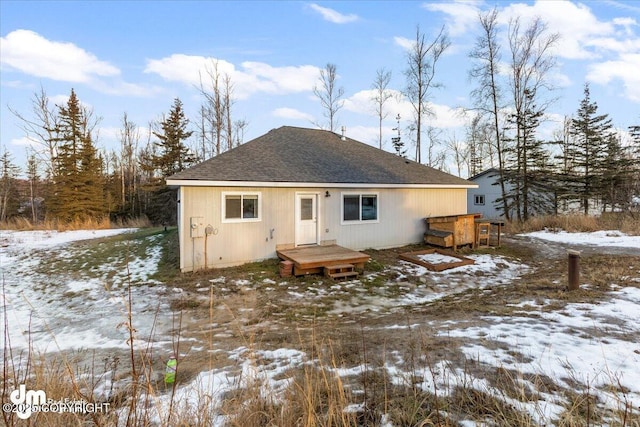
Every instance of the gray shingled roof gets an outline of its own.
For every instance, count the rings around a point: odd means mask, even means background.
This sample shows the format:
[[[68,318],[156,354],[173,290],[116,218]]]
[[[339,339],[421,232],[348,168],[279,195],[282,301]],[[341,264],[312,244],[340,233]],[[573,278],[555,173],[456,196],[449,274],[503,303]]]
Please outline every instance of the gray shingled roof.
[[[167,180],[282,182],[300,183],[373,184],[407,184],[470,185],[470,182],[427,166],[403,158],[349,138],[343,141],[338,134],[323,130],[283,126],[238,147],[167,178]]]

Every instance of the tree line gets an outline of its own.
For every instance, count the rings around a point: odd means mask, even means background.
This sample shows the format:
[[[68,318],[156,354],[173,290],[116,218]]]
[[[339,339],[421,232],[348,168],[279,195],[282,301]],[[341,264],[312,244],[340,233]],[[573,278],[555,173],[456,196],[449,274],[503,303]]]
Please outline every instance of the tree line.
[[[555,100],[553,94],[554,88],[550,78],[556,66],[556,59],[552,53],[559,39],[559,35],[548,31],[546,23],[540,19],[535,19],[527,26],[523,26],[518,18],[510,19],[506,32],[506,37],[500,38],[498,31],[498,14],[496,9],[479,15],[481,31],[469,56],[473,64],[468,76],[476,83],[472,93],[474,117],[468,130],[467,141],[469,172],[472,176],[489,167],[498,169],[501,196],[497,202],[506,219],[526,220],[532,215],[553,214],[576,207],[585,214],[592,213],[596,203],[600,211],[630,209],[634,194],[640,194],[640,141],[637,126],[630,126],[626,142],[622,133],[615,130],[608,114],[599,111],[597,103],[591,97],[589,85],[584,84],[584,95],[573,116],[565,118],[562,126],[552,138],[540,138],[540,128],[549,107]],[[500,46],[499,39],[506,39],[506,46]]]
[[[468,124],[463,138],[443,137],[442,131],[433,126],[432,92],[442,87],[437,78],[440,62],[451,43],[444,26],[429,40],[418,25],[406,57],[405,86],[402,90],[390,89],[392,72],[384,67],[378,69],[371,87],[371,102],[378,120],[378,145],[383,148],[383,123],[389,114],[389,101],[394,97],[411,105],[411,117],[405,119],[406,126],[401,129],[399,113],[391,144],[397,154],[408,158],[408,149],[413,149],[412,157],[418,162],[447,171],[454,165],[459,176],[466,170],[471,177],[491,167],[498,171],[499,207],[507,219],[525,220],[534,215],[557,212],[576,205],[587,215],[597,203],[600,210],[630,209],[633,194],[640,195],[640,125],[630,126],[626,140],[614,128],[608,115],[599,112],[597,103],[591,97],[589,85],[584,85],[584,96],[572,117],[567,117],[551,139],[540,137],[540,129],[555,98],[551,78],[557,65],[553,52],[559,40],[558,34],[550,33],[544,20],[536,19],[524,26],[518,17],[510,20],[504,34],[499,34],[498,13],[495,9],[478,15],[480,32],[469,55],[472,105],[465,106]],[[44,90],[34,94],[30,116],[14,111],[25,133],[37,148],[29,156],[24,172],[26,179],[17,179],[21,172],[6,150],[0,156],[0,222],[20,215],[36,222],[47,219],[67,223],[77,221],[147,217],[154,223],[174,223],[176,219],[176,199],[174,191],[164,186],[164,179],[196,163],[236,147],[243,142],[247,120],[232,120],[234,85],[229,75],[220,71],[216,61],[212,61],[200,76],[199,91],[202,96],[198,117],[192,121],[186,118],[181,100],[176,98],[168,112],[144,131],[124,114],[121,122],[119,150],[101,151],[94,146],[99,119],[81,103],[73,89],[66,104],[52,107]],[[338,113],[344,104],[344,88],[338,85],[337,65],[330,63],[320,70],[318,84],[312,89],[321,106],[326,122],[312,121],[315,126],[336,132],[338,125]]]
[[[0,156],[0,222],[22,217],[34,223],[50,221],[60,225],[110,221],[125,221],[145,217],[155,224],[175,224],[177,211],[175,190],[165,187],[165,178],[183,170],[198,162],[222,153],[242,143],[244,130],[248,124],[245,120],[232,121],[233,86],[228,75],[220,72],[216,62],[212,62],[201,78],[199,90],[203,98],[198,120],[193,123],[186,117],[182,101],[176,98],[167,113],[143,130],[124,113],[119,131],[120,148],[108,151],[97,149],[96,142],[99,119],[93,111],[83,106],[73,88],[65,104],[52,106],[44,88],[33,95],[31,115],[12,110],[34,147],[29,153],[25,171],[16,165],[10,153],[5,150]]]

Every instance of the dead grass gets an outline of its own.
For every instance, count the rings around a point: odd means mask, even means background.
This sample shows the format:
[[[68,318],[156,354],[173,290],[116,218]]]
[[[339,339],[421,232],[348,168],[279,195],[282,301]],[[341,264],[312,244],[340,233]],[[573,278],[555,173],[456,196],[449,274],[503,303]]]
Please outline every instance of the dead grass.
[[[145,215],[141,217],[123,220],[111,221],[107,218],[99,220],[88,220],[68,222],[62,222],[55,220],[46,220],[34,223],[27,218],[21,217],[16,217],[0,222],[0,230],[17,230],[21,231],[42,230],[55,230],[59,231],[82,230],[99,229],[122,228],[145,228],[153,226]]]
[[[205,392],[195,397],[190,405],[175,405],[169,415],[159,420],[161,426],[208,426],[221,421],[219,414],[224,415],[226,426],[359,426],[380,425],[384,419],[394,426],[458,426],[463,421],[484,425],[526,427],[536,426],[530,415],[514,402],[546,404],[540,398],[541,394],[564,395],[563,381],[487,366],[467,360],[459,349],[464,340],[438,336],[428,323],[451,319],[471,324],[484,314],[510,316],[517,309],[521,314],[527,307],[513,307],[525,300],[545,300],[545,310],[560,310],[571,302],[597,302],[605,298],[612,285],[638,287],[637,274],[640,270],[640,258],[628,256],[590,255],[581,259],[583,288],[575,292],[566,291],[566,260],[547,260],[542,256],[536,268],[511,285],[469,290],[453,296],[384,316],[348,315],[331,319],[317,301],[287,302],[284,297],[288,289],[263,280],[279,281],[277,260],[251,264],[241,267],[180,275],[176,273],[174,251],[177,233],[170,229],[162,240],[164,269],[160,275],[174,286],[181,286],[187,295],[176,301],[171,308],[201,318],[179,325],[174,334],[199,338],[191,348],[186,340],[182,345],[177,387],[184,385],[205,370],[229,368],[226,350],[242,345],[252,349],[291,347],[300,348],[307,356],[306,364],[280,374],[291,382],[282,394],[275,394],[263,378],[247,378],[217,403]],[[151,423],[151,415],[159,413],[157,406],[145,405],[146,397],[171,394],[153,379],[153,368],[161,371],[162,365],[138,353],[135,361],[142,373],[136,386],[123,389],[114,400],[109,416],[90,418],[66,414],[38,414],[32,425],[64,426],[97,425],[147,426]],[[32,367],[26,376],[18,369],[5,373],[6,391],[24,379],[30,387],[44,389],[54,397],[90,399],[99,382],[79,383],[79,369],[30,355]],[[605,413],[594,399],[594,394],[576,381],[575,393],[565,393],[566,409],[559,420],[544,420],[559,426],[593,426],[605,424],[617,427],[640,427],[636,409],[628,410],[622,397],[618,413]],[[374,279],[362,281],[362,288],[371,293],[395,279],[387,267],[398,265],[397,254],[412,248],[400,248],[387,251],[369,251]],[[451,390],[436,388],[436,393],[420,388],[421,383],[436,383],[436,364],[446,360],[459,369]],[[484,251],[512,258],[533,258],[532,248],[513,246]],[[316,286],[327,287],[331,284],[318,277],[286,278],[303,293]],[[404,384],[391,377],[387,366],[396,366],[408,373]],[[338,368],[365,366],[358,375],[337,376]],[[405,331],[384,329],[391,324],[408,325]],[[115,410],[136,415],[117,421]],[[7,426],[23,425],[14,418],[4,418]],[[227,339],[213,334],[222,330],[233,331]],[[250,285],[232,286],[233,281],[249,279]],[[203,288],[209,288],[209,293],[197,293]],[[541,309],[531,307],[532,316]],[[127,368],[121,370],[125,376],[131,373]],[[224,277],[222,283],[209,282]],[[621,396],[625,390],[615,390]]]
[[[513,234],[537,231],[546,229],[555,230],[563,230],[569,232],[591,232],[603,230],[618,230],[631,235],[640,235],[640,213],[634,212],[626,212],[624,213],[604,213],[599,216],[571,215],[546,216],[534,217],[525,222],[520,223],[516,221],[509,222],[506,227],[506,231]]]

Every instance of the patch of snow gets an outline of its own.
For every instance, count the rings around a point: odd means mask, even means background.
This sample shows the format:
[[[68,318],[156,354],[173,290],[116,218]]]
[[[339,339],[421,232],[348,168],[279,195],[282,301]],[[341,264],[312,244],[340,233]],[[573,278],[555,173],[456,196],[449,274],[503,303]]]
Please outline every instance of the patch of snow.
[[[453,263],[460,262],[460,259],[458,258],[442,254],[435,252],[437,253],[418,255],[417,257],[423,261],[432,264],[436,265],[434,264]]]
[[[20,247],[24,250],[31,249],[44,249],[67,244],[73,242],[114,236],[119,234],[133,232],[138,229],[132,228],[126,228],[123,229],[85,230],[62,231],[62,232],[53,230],[39,231],[22,231],[4,230],[0,231],[0,246]]]
[[[160,248],[152,244],[148,245],[146,253],[139,257],[133,256],[127,261],[120,258],[122,254],[115,254],[97,268],[50,272],[43,267],[52,259],[72,261],[89,253],[86,248],[68,245],[74,241],[106,237],[134,231],[134,228],[117,230],[73,231],[64,232],[46,231],[17,232],[13,231],[0,231],[0,241],[5,245],[0,252],[0,269],[5,281],[4,294],[0,296],[0,301],[7,305],[6,316],[10,329],[9,333],[12,349],[17,350],[27,348],[31,341],[36,351],[53,352],[80,349],[126,348],[129,336],[126,328],[117,328],[127,320],[129,308],[134,316],[134,326],[137,331],[136,338],[142,343],[149,339],[156,340],[160,348],[165,341],[149,336],[153,331],[166,331],[170,329],[170,319],[156,318],[157,310],[166,310],[169,306],[164,302],[159,302],[159,293],[163,292],[163,286],[153,286],[159,283],[148,279],[156,270],[161,254]],[[134,290],[132,304],[128,304],[127,283],[131,283]],[[148,236],[148,240],[154,242],[159,236]]]
[[[578,303],[568,304],[562,312],[537,312],[538,318],[513,316],[507,317],[482,317],[486,325],[453,329],[438,332],[443,336],[464,338],[468,343],[461,348],[469,358],[489,365],[531,374],[545,376],[558,380],[566,387],[575,389],[575,385],[567,381],[574,381],[598,394],[599,398],[614,409],[624,398],[621,394],[616,394],[619,385],[628,389],[626,397],[634,408],[640,408],[640,345],[627,339],[640,333],[640,325],[637,320],[640,309],[640,288],[625,288],[611,293],[611,300],[598,304]],[[487,342],[499,343],[491,346],[493,350],[487,350]]]
[[[581,232],[571,233],[564,231],[555,232],[549,231],[541,231],[522,234],[520,236],[527,236],[550,241],[575,245],[611,246],[621,247],[640,248],[640,236],[633,236],[627,235],[617,230],[607,230],[609,231]]]

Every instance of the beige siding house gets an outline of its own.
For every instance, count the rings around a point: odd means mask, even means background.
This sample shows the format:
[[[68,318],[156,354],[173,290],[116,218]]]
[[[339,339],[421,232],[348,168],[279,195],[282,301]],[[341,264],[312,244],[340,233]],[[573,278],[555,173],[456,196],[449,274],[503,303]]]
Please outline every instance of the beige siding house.
[[[425,230],[424,217],[467,213],[467,189],[477,186],[467,181],[328,131],[284,126],[274,130],[243,145],[168,178],[167,185],[179,188],[178,220],[180,244],[180,267],[182,271],[192,271],[205,268],[230,266],[275,257],[277,249],[306,245],[336,244],[355,250],[371,248],[381,249],[419,242]]]

